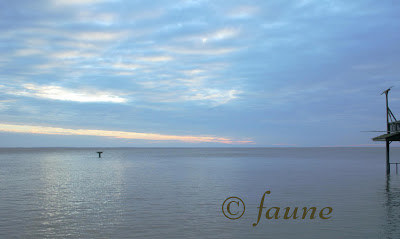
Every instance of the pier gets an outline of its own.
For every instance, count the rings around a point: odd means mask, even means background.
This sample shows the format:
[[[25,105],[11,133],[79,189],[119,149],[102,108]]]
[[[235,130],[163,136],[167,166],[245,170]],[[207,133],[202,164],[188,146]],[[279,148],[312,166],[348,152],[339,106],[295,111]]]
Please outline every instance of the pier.
[[[386,173],[390,175],[390,165],[392,164],[396,164],[396,173],[398,173],[397,166],[399,163],[390,163],[390,144],[395,141],[400,141],[400,121],[398,121],[392,112],[389,107],[388,96],[388,94],[391,88],[385,90],[381,95],[385,94],[386,98],[386,113],[387,127],[386,134],[381,135],[374,138],[373,137],[373,141],[385,141],[386,143]]]

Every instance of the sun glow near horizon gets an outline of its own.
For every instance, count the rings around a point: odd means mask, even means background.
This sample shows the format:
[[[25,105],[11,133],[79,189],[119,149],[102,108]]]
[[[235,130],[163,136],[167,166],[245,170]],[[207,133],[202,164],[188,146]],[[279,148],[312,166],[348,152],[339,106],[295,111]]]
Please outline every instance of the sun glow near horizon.
[[[177,135],[172,135],[152,133],[146,133],[123,131],[98,130],[88,129],[71,129],[55,127],[42,126],[24,125],[4,124],[0,124],[0,132],[23,133],[37,134],[52,135],[67,135],[90,136],[108,137],[120,139],[134,139],[156,141],[179,141],[189,143],[198,143],[207,142],[229,144],[250,144],[254,142],[247,140],[234,140],[226,137],[208,136]]]

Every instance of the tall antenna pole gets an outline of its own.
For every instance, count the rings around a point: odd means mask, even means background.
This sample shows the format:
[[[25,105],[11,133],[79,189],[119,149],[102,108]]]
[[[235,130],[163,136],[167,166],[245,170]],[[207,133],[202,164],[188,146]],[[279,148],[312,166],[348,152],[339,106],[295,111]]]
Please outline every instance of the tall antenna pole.
[[[387,131],[388,135],[390,133],[389,118],[389,113],[388,98],[388,92],[390,91],[390,87],[386,92],[385,90],[386,100],[386,114],[387,118],[386,116],[387,120]]]

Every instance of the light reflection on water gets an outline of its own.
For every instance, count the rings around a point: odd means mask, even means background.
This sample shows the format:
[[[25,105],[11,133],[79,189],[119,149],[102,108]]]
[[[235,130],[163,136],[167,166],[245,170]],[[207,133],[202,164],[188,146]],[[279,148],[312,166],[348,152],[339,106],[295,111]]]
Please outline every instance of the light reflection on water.
[[[397,238],[400,234],[400,230],[398,229],[400,224],[400,181],[398,175],[387,175],[386,180],[385,194],[386,200],[384,204],[384,208],[386,209],[386,216],[383,227],[384,229],[384,233],[386,238]]]
[[[387,178],[385,174],[383,149],[367,148],[249,149],[140,149],[104,149],[103,158],[97,158],[96,149],[0,149],[0,238],[67,238],[215,238],[396,238],[400,233],[400,176],[393,174]],[[260,198],[267,189],[272,192],[266,199],[266,206],[293,207],[314,206],[320,208],[327,206],[333,207],[333,217],[328,220],[268,220],[263,217],[257,227],[251,227],[257,217]],[[239,196],[246,204],[246,212],[242,218],[234,221],[224,218],[221,209],[222,202],[229,196]],[[394,148],[392,158],[396,158],[400,151]]]

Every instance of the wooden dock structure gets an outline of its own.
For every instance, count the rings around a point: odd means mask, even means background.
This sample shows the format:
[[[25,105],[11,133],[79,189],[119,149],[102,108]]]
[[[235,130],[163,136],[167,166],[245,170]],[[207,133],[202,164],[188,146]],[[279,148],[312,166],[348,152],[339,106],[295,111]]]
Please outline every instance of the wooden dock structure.
[[[392,112],[389,107],[388,98],[388,94],[391,88],[390,88],[386,90],[380,95],[385,94],[386,98],[386,111],[387,129],[385,134],[373,138],[373,141],[385,141],[386,143],[386,173],[390,175],[390,165],[392,164],[396,164],[396,173],[398,172],[397,167],[398,163],[390,163],[390,144],[394,141],[400,141],[400,121],[398,121]]]

